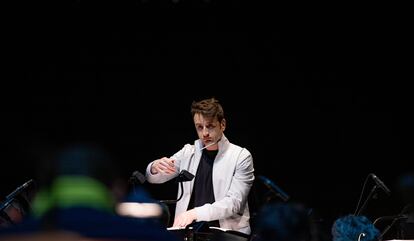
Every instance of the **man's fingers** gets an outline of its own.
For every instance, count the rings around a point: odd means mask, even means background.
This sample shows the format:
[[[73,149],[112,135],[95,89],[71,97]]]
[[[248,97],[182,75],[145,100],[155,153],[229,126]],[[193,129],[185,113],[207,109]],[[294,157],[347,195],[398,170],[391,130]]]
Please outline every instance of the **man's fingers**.
[[[195,220],[191,213],[188,211],[187,211],[178,216],[174,221],[174,227],[185,227],[190,224]]]
[[[186,225],[186,219],[184,213],[180,215],[174,220],[174,222],[173,226],[176,227],[185,227]]]
[[[175,169],[173,169],[163,166],[159,166],[157,170],[158,170],[163,173],[170,174],[175,173]]]
[[[172,160],[170,159],[162,159],[160,163],[161,168],[162,166],[163,172],[170,174],[175,172],[175,167]]]

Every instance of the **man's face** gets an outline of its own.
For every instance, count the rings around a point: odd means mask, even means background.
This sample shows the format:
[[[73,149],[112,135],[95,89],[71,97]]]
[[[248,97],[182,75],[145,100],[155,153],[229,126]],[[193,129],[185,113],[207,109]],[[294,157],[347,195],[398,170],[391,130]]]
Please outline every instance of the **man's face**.
[[[208,150],[217,150],[218,146],[217,142],[219,141],[223,134],[226,124],[225,119],[222,120],[221,123],[216,119],[218,118],[209,118],[205,117],[202,115],[198,113],[194,115],[194,122],[195,126],[198,136],[202,141],[204,145],[205,146],[206,146],[212,143],[216,143],[206,148]]]

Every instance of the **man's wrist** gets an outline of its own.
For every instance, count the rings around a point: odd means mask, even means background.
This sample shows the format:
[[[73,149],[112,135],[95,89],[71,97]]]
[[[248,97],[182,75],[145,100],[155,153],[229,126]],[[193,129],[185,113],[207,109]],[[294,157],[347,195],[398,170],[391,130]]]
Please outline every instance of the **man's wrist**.
[[[192,215],[194,219],[194,221],[198,222],[197,221],[197,213],[195,208],[193,209],[192,210]]]

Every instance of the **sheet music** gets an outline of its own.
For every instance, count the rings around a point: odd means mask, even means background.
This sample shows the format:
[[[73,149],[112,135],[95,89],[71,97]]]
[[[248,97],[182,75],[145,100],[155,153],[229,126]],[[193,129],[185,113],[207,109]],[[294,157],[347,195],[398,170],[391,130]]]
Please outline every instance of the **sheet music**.
[[[170,231],[173,230],[183,230],[187,228],[184,227],[169,227],[166,229]],[[231,230],[232,229],[228,229],[217,227],[215,227],[213,226],[208,228],[213,229],[220,230],[224,232]],[[193,229],[193,227],[189,227],[189,229]]]
[[[232,229],[228,229],[217,227],[212,226],[212,227],[209,228],[211,229],[215,229],[220,230],[225,232],[230,230]]]
[[[183,230],[186,228],[184,227],[169,227],[166,229],[170,231],[173,230]],[[192,229],[194,227],[189,227],[189,229]]]

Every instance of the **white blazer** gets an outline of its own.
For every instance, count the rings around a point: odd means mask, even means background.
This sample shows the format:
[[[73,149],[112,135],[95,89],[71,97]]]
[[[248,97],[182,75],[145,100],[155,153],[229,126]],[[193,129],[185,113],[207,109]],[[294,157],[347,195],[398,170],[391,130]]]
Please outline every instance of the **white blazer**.
[[[214,203],[195,208],[197,215],[197,221],[208,221],[219,220],[220,226],[222,228],[234,230],[248,234],[251,232],[249,221],[250,217],[247,199],[249,192],[254,180],[254,172],[252,156],[248,150],[240,147],[229,142],[223,133],[222,139],[218,142],[219,150],[213,164],[212,176],[215,199]],[[187,144],[170,158],[175,160],[175,165],[178,171],[177,173],[168,175],[159,173],[152,175],[150,171],[152,162],[147,166],[146,175],[148,182],[153,183],[163,183],[177,176],[181,170],[186,170],[195,175],[199,164],[202,152],[202,144],[201,140],[196,140],[193,145]],[[184,192],[181,200],[177,202],[175,216],[186,211],[189,203],[194,183],[195,178],[191,181],[183,183]]]

